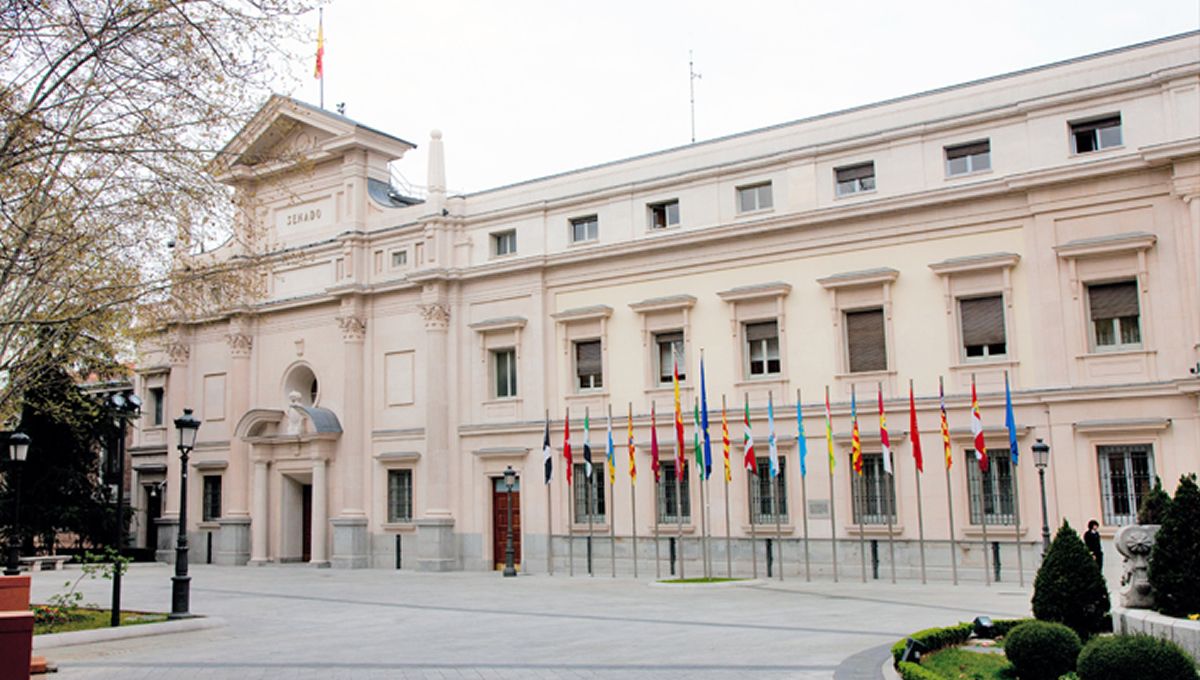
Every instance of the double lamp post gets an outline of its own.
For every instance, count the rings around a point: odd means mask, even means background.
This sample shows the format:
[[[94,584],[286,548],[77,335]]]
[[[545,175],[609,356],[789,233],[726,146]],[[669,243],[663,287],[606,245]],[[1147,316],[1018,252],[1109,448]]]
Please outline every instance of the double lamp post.
[[[27,434],[20,432],[0,433],[0,438],[6,443],[10,453],[9,460],[10,469],[9,474],[14,487],[12,495],[14,507],[12,524],[9,529],[6,565],[3,573],[7,576],[17,576],[20,572],[19,558],[20,544],[20,480],[21,468],[27,456],[31,439]]]

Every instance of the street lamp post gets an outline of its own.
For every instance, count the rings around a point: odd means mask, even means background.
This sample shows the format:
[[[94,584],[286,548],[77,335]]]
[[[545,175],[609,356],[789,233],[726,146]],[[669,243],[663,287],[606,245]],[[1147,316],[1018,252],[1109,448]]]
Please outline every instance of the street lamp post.
[[[14,514],[7,554],[6,567],[3,573],[7,576],[14,576],[19,575],[20,528],[20,500],[21,492],[20,483],[21,467],[26,459],[30,442],[30,437],[22,432],[5,433],[10,453],[11,472],[14,479]]]
[[[1048,524],[1048,518],[1045,479],[1045,470],[1048,465],[1050,456],[1050,448],[1040,437],[1031,448],[1035,458],[1035,465],[1038,469],[1041,495],[1042,524],[1043,556],[1050,549],[1050,532]]]
[[[514,563],[513,522],[512,493],[516,476],[516,474],[511,465],[506,467],[504,474],[507,498],[507,525],[506,540],[504,577],[512,577],[517,575]]]
[[[187,618],[191,616],[189,611],[190,589],[190,578],[188,574],[187,507],[188,471],[188,455],[194,449],[197,432],[202,422],[192,415],[192,409],[186,407],[182,416],[174,420],[174,425],[178,433],[178,447],[181,458],[181,467],[179,499],[179,519],[175,563],[175,574],[172,578],[172,610],[168,617],[172,619]]]
[[[110,409],[114,417],[116,428],[116,440],[112,448],[117,461],[116,480],[116,508],[115,551],[112,584],[113,590],[110,626],[118,627],[120,622],[122,576],[123,568],[120,558],[125,543],[124,496],[125,466],[125,445],[126,427],[129,420],[140,416],[141,399],[133,394],[113,393],[109,400]]]

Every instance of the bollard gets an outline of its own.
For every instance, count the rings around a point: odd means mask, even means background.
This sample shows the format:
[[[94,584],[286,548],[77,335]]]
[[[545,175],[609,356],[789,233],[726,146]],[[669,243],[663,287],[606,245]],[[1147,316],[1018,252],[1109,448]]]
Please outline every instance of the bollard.
[[[771,538],[765,538],[766,550],[766,563],[767,579],[771,578],[773,574],[773,565],[774,557],[773,542]]]
[[[879,547],[877,539],[871,539],[871,557],[873,580],[879,580],[879,569],[880,565],[879,556]]]
[[[676,574],[676,537],[669,537],[669,572],[672,577]]]
[[[395,568],[399,571],[402,567],[402,536],[398,533],[395,537]]]
[[[993,542],[992,546],[994,581],[998,583],[1001,581],[1001,570],[1000,547],[1000,542]]]

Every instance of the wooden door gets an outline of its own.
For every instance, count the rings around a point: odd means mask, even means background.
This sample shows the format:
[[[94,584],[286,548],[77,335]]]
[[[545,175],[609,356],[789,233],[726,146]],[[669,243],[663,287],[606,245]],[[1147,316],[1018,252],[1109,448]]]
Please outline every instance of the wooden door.
[[[509,496],[503,478],[495,478],[493,482],[492,502],[493,512],[493,560],[495,569],[502,569],[505,564],[505,554],[508,525],[508,510]],[[513,531],[514,564],[519,566],[521,557],[520,501],[519,478],[511,494]]]
[[[312,485],[302,485],[302,561],[307,562],[311,560],[312,537]]]

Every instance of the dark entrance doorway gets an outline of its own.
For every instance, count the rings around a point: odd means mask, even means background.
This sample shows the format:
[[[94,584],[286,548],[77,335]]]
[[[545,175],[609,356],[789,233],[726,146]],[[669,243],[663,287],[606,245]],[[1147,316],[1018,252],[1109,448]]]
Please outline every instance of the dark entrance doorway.
[[[161,517],[162,507],[162,494],[158,485],[151,484],[144,487],[146,498],[146,542],[144,547],[151,551],[157,550],[158,542],[158,525],[157,520]]]
[[[493,479],[492,505],[493,509],[493,561],[495,569],[502,569],[505,564],[505,553],[508,524],[508,495],[503,477]],[[512,492],[512,508],[514,563],[519,567],[521,556],[520,503],[520,481],[518,477]]]
[[[302,561],[307,562],[311,560],[312,538],[312,484],[304,484],[302,487],[302,507],[301,511],[302,527],[302,542],[301,557]]]

